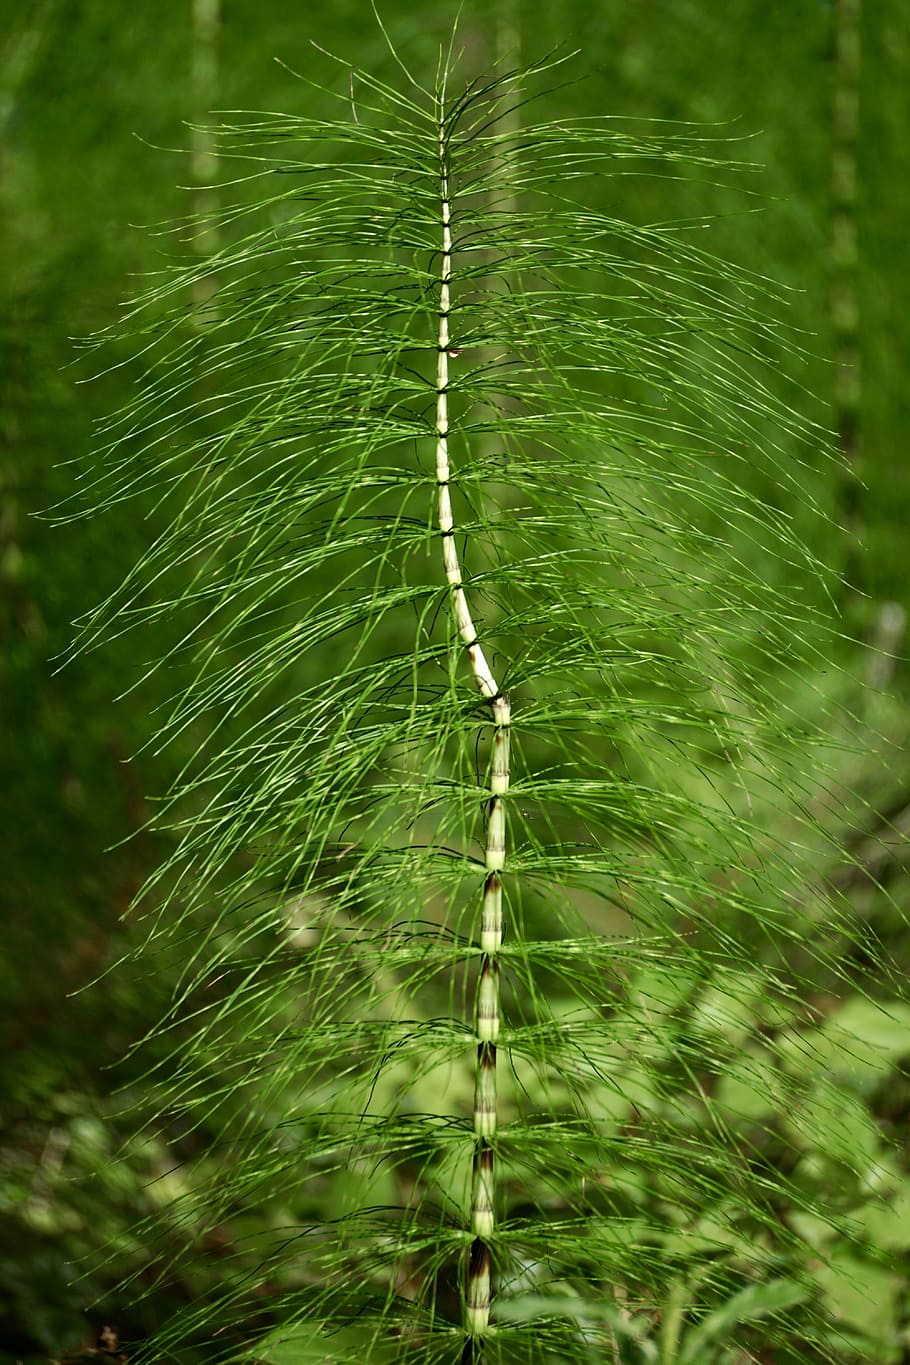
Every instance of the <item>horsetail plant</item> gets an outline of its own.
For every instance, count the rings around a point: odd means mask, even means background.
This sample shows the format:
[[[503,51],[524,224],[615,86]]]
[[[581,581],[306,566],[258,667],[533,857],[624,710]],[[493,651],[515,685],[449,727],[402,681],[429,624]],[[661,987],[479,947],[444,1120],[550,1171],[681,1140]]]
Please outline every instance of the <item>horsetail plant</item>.
[[[774,1155],[799,1146],[802,1081],[775,1058],[799,1039],[795,987],[807,978],[833,989],[832,925],[856,935],[810,874],[825,837],[811,810],[823,799],[808,723],[788,703],[815,566],[791,533],[790,506],[811,499],[806,453],[823,442],[773,396],[774,292],[761,276],[717,261],[695,242],[696,221],[634,226],[604,204],[642,177],[712,179],[729,167],[698,132],[604,118],[516,121],[553,64],[457,83],[450,56],[428,90],[397,59],[403,88],[346,68],[336,117],[256,115],[218,126],[219,166],[237,168],[212,257],[163,272],[128,316],[128,332],[144,337],[134,400],[106,431],[103,471],[86,479],[93,506],[137,500],[156,529],[145,558],[84,625],[85,647],[144,621],[174,632],[158,663],[176,679],[156,736],[178,765],[156,824],[172,849],[145,889],[150,960],[175,980],[172,1010],[148,1045],[160,1124],[204,1135],[197,1169],[185,1165],[167,1226],[186,1228],[188,1258],[218,1228],[225,1268],[222,1292],[178,1316],[154,1349],[268,1361],[684,1362],[749,1359],[778,1342],[788,1361],[834,1359],[836,1340],[800,1267],[801,1216],[837,1225],[837,1214]]]
[[[476,1015],[477,1057],[474,1106],[475,1153],[472,1204],[472,1242],[465,1295],[466,1359],[473,1360],[475,1339],[484,1337],[488,1329],[491,1294],[490,1240],[494,1229],[495,1193],[493,1144],[496,1134],[496,1046],[500,1030],[497,956],[502,943],[502,873],[505,863],[505,822],[504,799],[508,791],[511,712],[509,698],[501,692],[482,648],[466,597],[456,545],[450,490],[451,476],[448,447],[448,408],[452,255],[452,229],[449,181],[447,112],[444,85],[437,103],[442,240],[440,266],[436,422],[436,475],[438,494],[438,522],[456,627],[465,647],[476,684],[492,713],[494,732],[485,851],[485,877],[480,926],[480,946],[483,957],[477,988]]]

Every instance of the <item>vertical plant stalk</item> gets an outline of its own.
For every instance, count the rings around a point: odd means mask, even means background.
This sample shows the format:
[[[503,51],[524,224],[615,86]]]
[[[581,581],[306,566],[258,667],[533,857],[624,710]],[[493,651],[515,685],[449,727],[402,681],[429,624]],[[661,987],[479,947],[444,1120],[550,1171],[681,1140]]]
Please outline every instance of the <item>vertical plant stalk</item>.
[[[449,378],[452,253],[451,210],[445,116],[439,111],[439,154],[442,236],[437,351],[436,408],[436,455],[437,517],[456,627],[466,649],[475,682],[492,713],[494,728],[485,846],[485,875],[480,930],[482,960],[475,1001],[475,1028],[477,1047],[473,1119],[475,1140],[471,1209],[471,1243],[465,1290],[465,1326],[469,1334],[464,1361],[478,1360],[479,1341],[488,1330],[492,1292],[492,1262],[490,1245],[495,1223],[494,1146],[497,1122],[496,1048],[500,1030],[499,951],[502,940],[502,871],[505,860],[505,798],[508,793],[511,709],[508,696],[502,693],[479,640],[466,595],[456,544],[450,485],[448,388]]]
[[[192,130],[191,155],[191,170],[193,189],[193,249],[200,262],[213,254],[220,244],[216,216],[219,199],[215,187],[219,165],[217,141],[213,132],[205,123],[217,98],[218,78],[218,47],[221,16],[221,0],[192,0],[192,64],[191,81],[197,124]],[[197,320],[216,290],[216,281],[210,273],[196,275],[192,291]]]
[[[860,426],[861,379],[860,360],[860,309],[858,285],[859,247],[857,220],[858,158],[860,123],[861,34],[862,0],[837,0],[834,19],[835,66],[834,75],[831,178],[831,312],[835,349],[834,423],[846,466],[843,477],[842,510],[850,537],[844,574],[849,585],[856,588],[859,563],[856,541],[861,532],[862,448]]]
[[[496,14],[495,45],[496,67],[501,70],[507,69],[510,62],[516,65],[520,63],[521,43],[521,30],[520,15],[517,0],[500,0]],[[518,204],[514,183],[513,162],[500,152],[497,156],[496,176],[497,182],[496,205],[503,214],[517,210]],[[520,104],[516,101],[507,104],[496,120],[495,127],[496,134],[509,136],[516,141],[520,132]]]
[[[0,371],[3,375],[3,402],[0,408],[0,588],[26,637],[39,638],[46,629],[38,603],[27,589],[28,578],[22,576],[22,511],[19,489],[22,478],[21,462],[26,414],[30,397],[28,366],[27,294],[32,282],[25,268],[13,274],[14,284],[7,292],[5,316],[0,326]],[[21,98],[35,72],[54,16],[55,0],[46,0],[32,7],[32,12],[7,40],[0,65],[0,245],[7,259],[27,261],[34,239],[34,225],[27,210],[31,200],[21,185],[31,174],[25,140],[18,144],[8,134]]]

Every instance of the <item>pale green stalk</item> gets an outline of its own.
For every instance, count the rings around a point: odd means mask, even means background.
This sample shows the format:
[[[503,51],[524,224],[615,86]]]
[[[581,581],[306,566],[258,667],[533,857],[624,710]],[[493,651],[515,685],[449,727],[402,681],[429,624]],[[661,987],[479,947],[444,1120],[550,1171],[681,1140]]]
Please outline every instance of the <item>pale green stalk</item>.
[[[439,119],[440,194],[442,230],[436,395],[436,466],[438,521],[455,623],[467,652],[476,685],[490,708],[495,726],[485,847],[486,874],[481,914],[480,945],[483,955],[476,997],[475,1029],[478,1042],[475,1081],[474,1115],[475,1147],[471,1219],[474,1240],[471,1247],[465,1294],[465,1325],[473,1338],[482,1337],[488,1329],[492,1294],[490,1241],[495,1219],[494,1141],[497,1123],[496,1082],[496,1045],[500,1030],[498,951],[502,941],[502,871],[505,860],[505,822],[504,799],[508,792],[511,712],[509,698],[501,692],[480,641],[467,599],[456,545],[450,483],[448,394],[449,376],[452,251],[451,212],[445,112],[440,100]]]

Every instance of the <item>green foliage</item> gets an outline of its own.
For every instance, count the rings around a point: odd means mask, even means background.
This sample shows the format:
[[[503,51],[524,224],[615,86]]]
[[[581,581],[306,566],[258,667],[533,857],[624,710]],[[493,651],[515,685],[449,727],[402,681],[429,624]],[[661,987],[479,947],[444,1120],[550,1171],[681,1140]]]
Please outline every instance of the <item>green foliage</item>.
[[[106,1321],[131,1342],[147,1338],[173,1309],[192,1303],[214,1323],[218,1292],[233,1297],[237,1331],[182,1333],[180,1357],[247,1350],[379,1355],[359,1321],[293,1327],[272,1285],[266,1249],[301,1220],[292,1181],[261,1179],[232,1201],[223,1184],[236,1155],[229,1139],[258,1111],[283,1134],[285,1156],[306,1150],[309,1095],[275,1089],[269,1066],[232,1095],[239,1059],[257,1053],[242,1000],[195,1063],[200,1091],[170,1101],[167,1055],[182,1053],[197,1003],[223,998],[232,976],[218,976],[116,1073],[105,1068],[168,1009],[190,952],[182,943],[123,962],[90,991],[72,994],[131,950],[141,926],[117,922],[143,877],[173,845],[166,829],[100,854],[147,820],[141,792],[162,789],[206,734],[198,719],[158,758],[146,741],[162,715],[155,705],[193,676],[188,653],[176,653],[114,712],[109,698],[135,681],[145,659],[165,656],[190,617],[171,614],[53,676],[72,616],[109,591],[181,503],[179,488],[155,518],[156,490],[105,519],[53,529],[26,516],[62,496],[73,474],[53,466],[86,450],[93,416],[118,405],[132,378],[123,364],[89,387],[72,384],[69,341],[111,318],[133,275],[167,263],[174,239],[132,228],[177,214],[174,182],[192,178],[173,148],[190,140],[181,123],[202,107],[191,84],[191,5],[123,11],[102,0],[43,0],[0,17],[3,375],[0,559],[4,908],[0,1264],[0,1359],[47,1358],[93,1343]],[[737,915],[722,960],[688,972],[670,1010],[667,972],[641,963],[633,979],[659,1028],[653,1054],[638,1042],[636,1006],[614,992],[593,1014],[627,1044],[583,1077],[550,1077],[546,1111],[582,1084],[601,1129],[627,1143],[662,1122],[668,1152],[719,1113],[716,1143],[751,1143],[754,1179],[790,1184],[774,1208],[786,1261],[743,1289],[711,1272],[723,1256],[670,1227],[677,1199],[626,1159],[619,1192],[625,1226],[659,1230],[646,1252],[666,1273],[642,1301],[622,1297],[609,1323],[616,1348],[635,1360],[687,1349],[722,1359],[815,1357],[799,1325],[782,1336],[775,1312],[794,1325],[823,1311],[839,1334],[824,1349],[837,1360],[899,1360],[908,1330],[898,1277],[905,1276],[906,1121],[910,1100],[901,1041],[907,956],[905,866],[907,787],[899,749],[889,768],[868,745],[876,730],[907,740],[900,657],[882,671],[898,682],[894,697],[863,695],[834,671],[850,644],[811,625],[798,600],[792,617],[817,652],[782,672],[766,664],[760,600],[736,617],[758,625],[759,649],[732,642],[736,688],[750,671],[784,734],[774,785],[758,785],[772,756],[749,708],[739,709],[705,637],[685,639],[693,672],[721,683],[722,722],[681,689],[695,721],[672,730],[688,747],[645,755],[661,667],[633,670],[620,697],[594,696],[571,761],[558,768],[558,743],[520,733],[531,695],[516,690],[515,785],[533,775],[540,797],[583,758],[599,779],[658,763],[656,788],[712,808],[720,792],[792,862],[772,872],[783,914],[816,915],[808,945],[791,935],[773,973],[782,991],[768,1004],[765,946]],[[471,60],[484,64],[501,10],[529,48],[581,44],[587,79],[544,95],[536,119],[559,121],[608,109],[724,125],[767,170],[756,180],[676,159],[666,177],[593,175],[585,187],[587,208],[618,219],[691,221],[681,231],[798,288],[791,315],[826,353],[831,6],[758,13],[739,0],[722,17],[699,0],[656,0],[597,9],[561,2],[547,7],[465,5],[463,31]],[[850,603],[851,620],[873,621],[884,599],[904,600],[905,477],[899,460],[907,331],[900,241],[907,13],[889,0],[866,10],[859,201],[868,541],[868,603]],[[225,6],[219,108],[327,109],[328,94],[300,86],[273,54],[311,71],[307,36],[349,51],[390,83],[401,75],[355,2],[300,14],[267,4]],[[791,498],[750,448],[731,482],[766,500],[829,562],[842,562],[844,536],[811,508],[834,506],[836,478],[809,441],[797,483],[811,498]],[[407,1203],[420,1163],[431,1165],[428,1198],[443,1177],[424,1152],[394,1177],[325,1169],[311,1181],[307,1226],[328,1230],[339,1198]],[[742,577],[824,598],[770,543],[751,544],[721,508],[715,524],[667,488],[671,514],[735,547]],[[548,1312],[593,1334],[589,1273],[543,1286],[533,1265],[511,1299],[499,1293],[498,1316],[530,1327]],[[557,1220],[571,1182],[565,1159],[552,1172],[508,1173],[500,1212],[536,1204]],[[471,1114],[470,1049],[420,1079],[428,1111]],[[846,812],[827,810],[813,756],[787,751],[806,716],[838,747],[832,790],[852,792]],[[784,374],[805,378],[824,399],[831,368],[765,336],[767,387],[785,394]],[[427,6],[407,15],[383,8],[422,73],[450,16]],[[408,1019],[471,1018],[469,991],[439,980],[408,1005]],[[571,889],[572,906],[588,927],[634,937],[625,915],[587,885]],[[294,896],[277,933],[295,961],[320,933],[313,902]],[[693,555],[653,533],[650,570],[667,581],[692,568]],[[262,970],[276,1009],[295,1027],[302,997],[276,964]],[[619,856],[650,848],[646,811],[603,845]],[[283,699],[332,672],[297,659],[274,689]],[[754,445],[778,438],[782,465],[795,471],[798,446],[769,413]],[[396,965],[384,986],[351,988],[365,1012],[409,983]],[[798,822],[778,792],[798,779],[817,830]],[[588,839],[562,787],[556,837]],[[382,1112],[397,1112],[399,1072],[390,1067],[376,1084]],[[540,969],[534,969],[552,1004],[570,1009],[575,993]],[[641,724],[605,741],[604,726],[635,700]],[[390,650],[413,648],[411,625],[388,613]],[[710,1217],[727,1216],[722,1181],[698,1235],[722,1240]],[[566,1024],[557,1047],[540,1033],[531,1050],[556,1057],[578,1041]],[[217,912],[205,897],[185,926],[188,945]],[[456,1321],[458,1257],[445,1267],[446,1313]],[[605,1200],[603,1171],[594,1163],[577,1198]],[[468,568],[486,567],[490,553],[473,532],[466,542]],[[487,486],[478,531],[507,491],[495,480]],[[198,430],[224,435],[229,423],[197,406]],[[485,626],[497,624],[474,582],[470,596]],[[846,899],[830,922],[822,906],[831,886]],[[690,225],[708,206],[720,216],[707,234]],[[640,391],[614,373],[609,381],[625,401]],[[257,182],[225,192],[254,206]],[[502,1086],[511,1125],[521,1090]],[[715,855],[725,820],[715,818],[706,842]],[[535,926],[551,932],[551,889]],[[442,586],[433,546],[424,581]],[[135,349],[129,338],[104,358],[109,365]],[[828,832],[849,830],[845,860]],[[457,663],[466,702],[472,692],[463,658]],[[150,1138],[126,1142],[147,1115]],[[465,467],[466,444],[454,443],[456,473]],[[179,565],[170,578],[177,597],[187,584]],[[862,676],[868,661],[858,649],[849,661]]]
[[[232,1229],[219,1288],[173,1321],[157,1350],[198,1349],[217,1332],[232,1358],[283,1359],[730,1361],[773,1349],[782,1361],[884,1358],[896,1335],[898,1279],[881,1253],[901,1249],[881,1196],[904,1197],[904,1179],[866,1101],[907,1050],[908,1010],[890,979],[881,1000],[867,992],[884,967],[846,904],[813,870],[831,852],[823,751],[840,733],[820,694],[799,710],[825,623],[812,617],[819,572],[791,529],[824,440],[773,397],[774,297],[765,279],[707,255],[688,224],[631,225],[590,202],[595,177],[727,173],[700,133],[603,119],[516,124],[545,68],[460,83],[444,61],[435,88],[402,71],[398,86],[346,71],[338,120],[279,115],[220,127],[222,155],[238,163],[236,201],[222,216],[223,247],[202,266],[166,271],[130,316],[145,341],[135,399],[109,428],[94,506],[156,500],[164,528],[123,584],[85,624],[84,645],[148,622],[180,621],[180,643],[159,663],[176,681],[156,739],[190,754],[155,824],[174,849],[147,885],[148,953],[178,980],[149,1064],[160,1121],[205,1136],[203,1156],[183,1166],[169,1225],[187,1229],[186,1260],[222,1228]],[[441,382],[446,393],[459,569],[483,646],[513,707],[500,1048],[493,1325],[467,1338],[460,1306],[470,1241],[474,988],[489,955],[478,947],[492,720],[465,667],[435,516]],[[437,379],[445,185],[452,194],[451,370]],[[840,1008],[808,1011],[799,997],[848,982],[858,992]],[[205,308],[186,309],[203,275],[218,285]],[[878,1324],[859,1319],[864,1294],[882,1305]]]

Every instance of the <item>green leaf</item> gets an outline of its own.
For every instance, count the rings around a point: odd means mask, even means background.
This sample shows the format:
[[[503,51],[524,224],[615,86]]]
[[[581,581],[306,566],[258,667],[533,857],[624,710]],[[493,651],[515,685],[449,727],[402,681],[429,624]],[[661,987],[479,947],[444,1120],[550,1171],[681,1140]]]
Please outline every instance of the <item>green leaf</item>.
[[[783,1036],[779,1044],[781,1057],[788,1069],[795,1074],[825,1074],[841,1080],[863,1093],[875,1087],[901,1059],[910,1055],[910,1004],[899,1000],[877,1001],[854,994],[817,1028]]]
[[[899,1000],[876,1001],[855,994],[822,1026],[820,1033],[830,1047],[829,1058],[832,1073],[864,1089],[875,1085],[901,1060],[910,1056],[910,1004]]]
[[[271,1332],[258,1343],[256,1349],[246,1359],[266,1365],[347,1365],[358,1359],[376,1361],[377,1365],[395,1360],[394,1347],[377,1342],[367,1328],[326,1326],[315,1323],[295,1323]]]
[[[809,1297],[809,1290],[792,1279],[780,1278],[757,1284],[749,1285],[705,1317],[703,1321],[685,1335],[678,1359],[679,1365],[697,1365],[710,1359],[710,1348],[735,1341],[735,1329],[739,1326],[782,1314],[787,1310],[805,1302]]]
[[[751,1048],[732,1060],[719,1079],[715,1096],[717,1107],[732,1121],[740,1120],[747,1123],[756,1123],[779,1111],[787,1091],[784,1079],[774,1063],[773,1055],[767,1048]]]
[[[852,1213],[852,1217],[856,1220],[863,1239],[872,1248],[890,1252],[910,1249],[910,1180],[904,1175],[896,1188],[875,1198],[871,1198]]]
[[[825,1263],[815,1270],[814,1277],[822,1292],[827,1310],[837,1323],[842,1323],[862,1338],[881,1365],[889,1365],[900,1358],[900,1350],[896,1343],[898,1318],[906,1287],[903,1276],[867,1262],[842,1250],[835,1250]]]
[[[881,1131],[864,1101],[843,1085],[819,1079],[802,1098],[794,1097],[785,1119],[786,1128],[800,1145],[809,1149],[810,1154],[821,1154],[843,1164],[855,1172],[860,1179],[864,1179],[881,1152],[883,1144]]]

